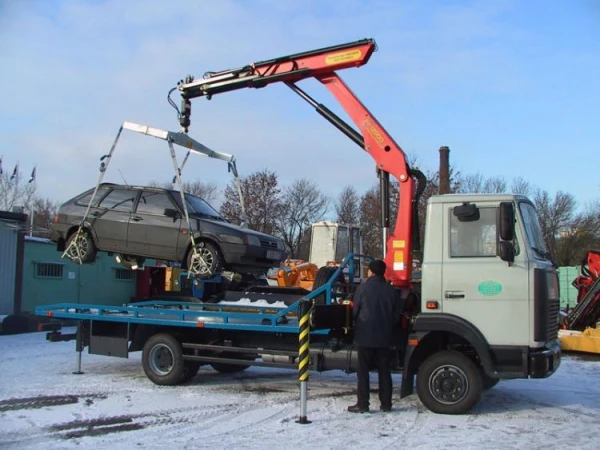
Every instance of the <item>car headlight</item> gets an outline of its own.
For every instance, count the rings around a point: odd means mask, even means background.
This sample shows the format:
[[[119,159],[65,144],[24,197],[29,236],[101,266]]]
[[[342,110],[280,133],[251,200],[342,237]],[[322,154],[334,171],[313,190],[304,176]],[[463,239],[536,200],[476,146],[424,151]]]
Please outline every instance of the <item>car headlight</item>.
[[[247,244],[252,246],[256,246],[260,247],[261,245],[259,237],[254,235],[246,235],[246,240]]]

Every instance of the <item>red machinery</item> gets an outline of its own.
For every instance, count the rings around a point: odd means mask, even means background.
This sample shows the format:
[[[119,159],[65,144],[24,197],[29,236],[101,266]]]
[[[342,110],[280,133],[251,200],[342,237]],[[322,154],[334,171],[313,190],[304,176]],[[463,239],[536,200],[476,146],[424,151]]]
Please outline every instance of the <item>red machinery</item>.
[[[412,251],[418,249],[419,231],[417,209],[418,200],[425,187],[425,177],[420,171],[409,167],[403,151],[338,75],[335,71],[365,65],[377,47],[374,39],[364,39],[354,42],[295,54],[250,64],[239,68],[217,72],[208,72],[200,79],[196,79],[191,75],[180,81],[175,89],[179,90],[183,99],[179,116],[181,126],[186,133],[190,125],[191,99],[198,97],[205,97],[210,100],[213,95],[244,88],[262,88],[273,83],[282,82],[317,110],[317,112],[373,157],[379,175],[382,206],[382,222],[385,260],[388,268],[385,276],[396,286],[410,286],[412,266]],[[358,127],[358,131],[326,107],[316,101],[295,84],[306,78],[315,78],[331,92]],[[389,173],[398,180],[400,189],[399,205],[395,228],[388,237],[387,233],[389,226]],[[175,104],[169,99],[170,103],[177,109]]]
[[[577,303],[575,307],[568,313],[563,322],[562,327],[564,329],[581,331],[589,327],[595,328],[596,323],[600,320],[600,251],[589,251],[581,265],[581,273],[572,283],[578,290]]]

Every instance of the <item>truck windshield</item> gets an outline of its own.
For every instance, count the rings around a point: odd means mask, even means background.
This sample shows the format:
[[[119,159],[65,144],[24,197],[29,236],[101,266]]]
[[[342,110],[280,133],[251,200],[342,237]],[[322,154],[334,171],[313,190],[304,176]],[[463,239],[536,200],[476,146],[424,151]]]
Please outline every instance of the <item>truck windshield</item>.
[[[539,257],[549,259],[549,255],[540,226],[537,213],[533,205],[527,202],[520,202],[519,206],[525,230],[529,244],[534,250]]]

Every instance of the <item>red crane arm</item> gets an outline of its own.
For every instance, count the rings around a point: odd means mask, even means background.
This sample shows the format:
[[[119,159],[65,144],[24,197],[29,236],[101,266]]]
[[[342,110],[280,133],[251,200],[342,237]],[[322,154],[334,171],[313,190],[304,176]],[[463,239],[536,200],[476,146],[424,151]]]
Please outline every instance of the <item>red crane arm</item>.
[[[202,79],[196,80],[191,76],[179,82],[177,87],[183,97],[180,123],[186,132],[190,124],[191,106],[190,99],[203,96],[209,99],[215,94],[246,88],[261,88],[276,82],[283,82],[310,104],[324,117],[373,157],[377,168],[384,177],[391,173],[399,181],[400,195],[395,228],[385,241],[386,253],[385,260],[387,265],[386,278],[394,285],[407,286],[411,283],[412,266],[413,230],[418,234],[416,207],[419,191],[415,199],[415,183],[413,176],[419,178],[422,174],[409,168],[404,152],[338,75],[336,70],[362,66],[368,62],[376,47],[374,39],[365,39],[354,42],[291,55],[251,64],[240,68],[217,72],[207,72]],[[323,105],[318,103],[294,83],[310,77],[317,79],[332,93],[359,129],[360,133]],[[382,224],[385,230],[389,223],[389,198],[387,187],[382,190],[387,198],[382,198]]]

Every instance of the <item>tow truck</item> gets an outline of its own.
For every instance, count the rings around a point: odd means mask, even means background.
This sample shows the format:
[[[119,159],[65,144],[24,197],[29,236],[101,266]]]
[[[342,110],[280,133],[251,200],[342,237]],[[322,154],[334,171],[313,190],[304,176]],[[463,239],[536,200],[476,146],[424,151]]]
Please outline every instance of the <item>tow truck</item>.
[[[178,114],[183,133],[189,133],[192,100],[244,89],[261,89],[276,83],[284,83],[375,161],[381,193],[383,256],[387,265],[386,278],[401,293],[403,313],[393,345],[392,370],[402,374],[399,397],[406,398],[416,390],[421,402],[432,412],[444,414],[464,414],[479,402],[483,392],[504,379],[549,377],[560,367],[561,353],[558,339],[559,297],[557,272],[546,254],[535,206],[525,196],[504,194],[440,195],[428,199],[420,279],[411,276],[413,255],[419,243],[416,207],[426,181],[422,173],[408,164],[403,150],[337,74],[341,70],[365,66],[377,48],[374,38],[357,41],[248,64],[235,69],[207,73],[199,79],[189,75],[168,93],[178,90],[182,98]],[[326,283],[307,294],[302,291],[285,302],[270,301],[267,292],[261,300],[245,301],[243,292],[230,302],[227,295],[204,297],[211,289],[200,289],[196,302],[150,301],[116,307],[86,304],[58,304],[36,308],[36,314],[76,321],[78,332],[65,335],[59,330],[48,334],[48,340],[76,339],[79,356],[86,346],[92,354],[127,357],[130,352],[142,351],[142,366],[149,380],[160,385],[180,385],[196,375],[200,366],[208,364],[220,372],[234,372],[255,366],[309,369],[313,371],[341,370],[353,374],[357,361],[353,338],[351,290],[333,289],[333,282],[346,267],[352,286],[355,254],[348,254]],[[355,128],[304,92],[297,83],[309,78],[316,79],[330,91],[355,123]],[[394,229],[390,230],[389,174],[396,178],[400,187],[398,211]],[[304,334],[307,318],[310,326],[308,336]]]

